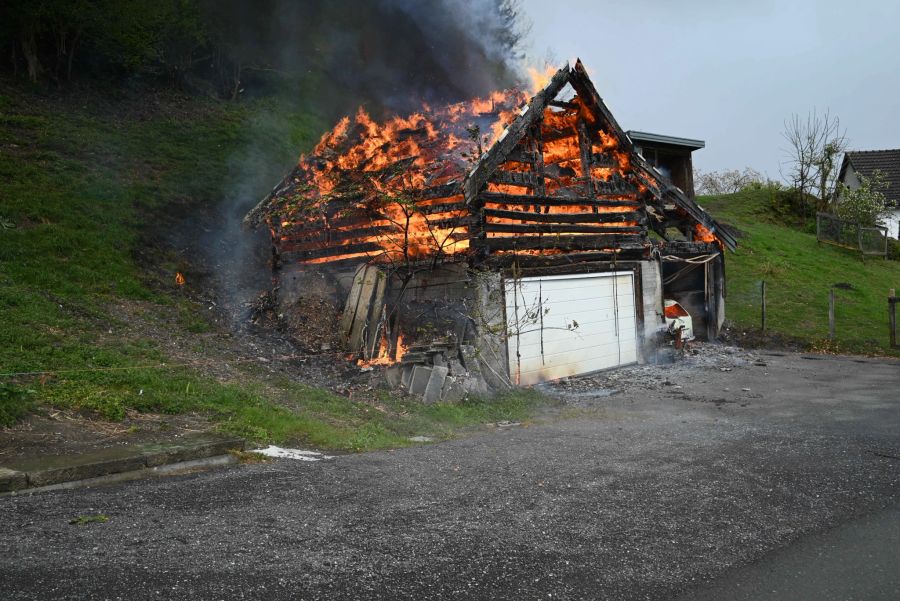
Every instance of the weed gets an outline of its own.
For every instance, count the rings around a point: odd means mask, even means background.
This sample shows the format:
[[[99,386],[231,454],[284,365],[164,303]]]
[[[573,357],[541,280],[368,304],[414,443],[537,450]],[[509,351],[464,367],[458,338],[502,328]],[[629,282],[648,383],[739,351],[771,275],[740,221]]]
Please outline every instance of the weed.
[[[237,449],[232,449],[227,451],[242,464],[252,464],[263,463],[271,461],[271,458],[258,452],[244,451]]]
[[[0,427],[7,427],[12,425],[27,414],[33,408],[35,392],[15,385],[0,383]]]
[[[69,524],[72,525],[82,526],[93,523],[105,523],[109,521],[108,516],[101,514],[95,515],[82,515],[75,518],[69,521]]]

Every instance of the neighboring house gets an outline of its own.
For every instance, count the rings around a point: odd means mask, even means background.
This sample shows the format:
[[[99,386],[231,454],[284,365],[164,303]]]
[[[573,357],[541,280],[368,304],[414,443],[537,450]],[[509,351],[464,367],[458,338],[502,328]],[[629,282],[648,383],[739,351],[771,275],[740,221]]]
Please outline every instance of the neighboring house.
[[[873,177],[876,171],[882,172],[887,187],[883,192],[890,207],[889,213],[881,221],[881,225],[888,227],[888,235],[896,239],[900,239],[900,149],[891,149],[887,150],[857,151],[849,151],[845,153],[839,173],[838,186],[842,183],[852,190],[861,186],[860,175],[869,178]],[[840,202],[839,195],[836,202]]]
[[[636,150],[645,160],[662,174],[667,177],[690,198],[695,198],[693,177],[692,152],[705,147],[705,141],[630,130],[627,134],[634,144]]]
[[[280,313],[299,322],[323,315],[341,316],[332,328],[341,332],[347,350],[362,359],[401,363],[405,370],[400,381],[411,390],[426,389],[426,398],[454,398],[453,383],[438,387],[423,372],[467,379],[475,368],[496,389],[512,383],[525,385],[627,364],[654,360],[665,330],[663,299],[675,299],[692,314],[695,334],[715,339],[724,318],[724,248],[735,248],[735,238],[690,198],[690,186],[678,187],[640,155],[596,91],[580,61],[560,69],[534,97],[502,95],[446,107],[426,107],[419,113],[378,124],[361,111],[352,119],[344,118],[246,218],[248,225],[266,225],[270,231]]]

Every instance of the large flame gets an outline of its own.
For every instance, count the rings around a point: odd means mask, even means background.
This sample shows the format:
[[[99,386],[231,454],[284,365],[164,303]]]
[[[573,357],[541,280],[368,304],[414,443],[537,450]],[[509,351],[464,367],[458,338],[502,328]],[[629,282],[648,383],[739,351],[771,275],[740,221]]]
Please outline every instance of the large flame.
[[[361,107],[353,117],[346,117],[322,137],[310,155],[302,157],[287,192],[279,192],[279,204],[268,224],[283,253],[293,253],[297,261],[314,264],[345,260],[390,263],[466,253],[470,247],[471,226],[479,216],[465,203],[460,185],[494,143],[503,137],[508,127],[520,114],[530,95],[516,90],[510,90],[436,109],[425,104],[420,111],[378,122]],[[517,155],[499,167],[502,176],[487,184],[487,192],[516,198],[488,198],[483,219],[486,239],[535,234],[594,235],[598,232],[640,233],[637,201],[647,187],[635,174],[628,152],[622,149],[618,135],[591,113],[578,96],[546,107],[540,121],[540,142],[530,142],[527,136],[517,147]],[[591,199],[580,205],[572,202],[522,203],[521,198],[529,196]],[[530,70],[536,90],[545,86],[554,71]],[[695,236],[700,240],[715,240],[714,234],[698,225]]]

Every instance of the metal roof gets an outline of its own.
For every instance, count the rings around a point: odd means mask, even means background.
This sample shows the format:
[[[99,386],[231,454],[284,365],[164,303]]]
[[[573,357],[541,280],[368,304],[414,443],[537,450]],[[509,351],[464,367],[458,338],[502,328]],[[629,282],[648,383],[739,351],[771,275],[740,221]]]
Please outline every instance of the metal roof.
[[[670,136],[633,130],[630,130],[625,133],[635,142],[646,142],[686,147],[695,150],[700,149],[705,147],[705,141],[701,140]]]

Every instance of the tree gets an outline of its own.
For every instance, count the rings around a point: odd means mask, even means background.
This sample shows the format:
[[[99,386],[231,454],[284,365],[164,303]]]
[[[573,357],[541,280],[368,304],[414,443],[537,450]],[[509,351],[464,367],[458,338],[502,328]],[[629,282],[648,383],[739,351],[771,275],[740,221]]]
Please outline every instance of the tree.
[[[785,121],[783,135],[789,146],[785,151],[787,160],[782,164],[782,174],[786,176],[797,192],[797,208],[805,217],[808,209],[808,197],[812,195],[818,199],[816,208],[821,211],[826,208],[830,199],[830,192],[834,187],[837,174],[835,168],[835,159],[847,146],[846,132],[841,130],[839,118],[830,114],[828,110],[820,116],[815,109],[803,119],[797,114]]]
[[[887,207],[886,198],[883,192],[887,187],[884,175],[881,171],[876,170],[871,178],[859,174],[861,185],[857,188],[851,189],[843,184],[840,185],[835,210],[836,215],[844,220],[858,223],[864,226],[871,226],[876,225],[880,218],[884,216]]]
[[[748,186],[755,183],[762,184],[767,183],[761,173],[751,168],[747,167],[742,170],[728,170],[705,172],[696,169],[694,178],[696,191],[701,195],[716,195],[731,194],[739,192]]]

